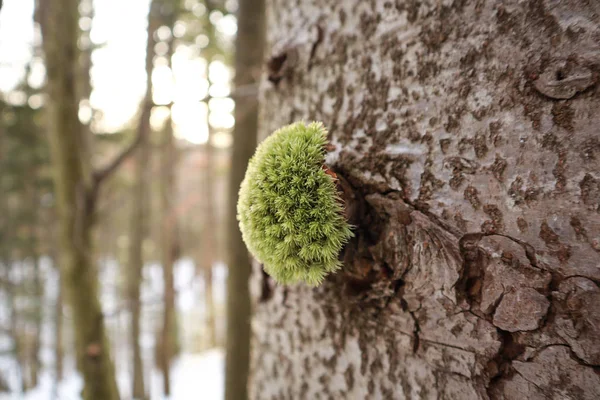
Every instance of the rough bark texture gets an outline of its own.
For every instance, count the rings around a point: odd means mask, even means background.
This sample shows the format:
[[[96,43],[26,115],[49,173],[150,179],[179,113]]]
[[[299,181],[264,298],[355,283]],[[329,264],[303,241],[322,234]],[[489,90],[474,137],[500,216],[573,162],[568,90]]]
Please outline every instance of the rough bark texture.
[[[236,98],[234,138],[229,179],[226,231],[227,239],[227,262],[228,268],[227,291],[227,313],[225,395],[225,400],[242,400],[248,398],[247,386],[250,360],[250,334],[251,304],[248,283],[252,268],[249,256],[241,236],[236,218],[237,213],[236,209],[239,187],[243,179],[248,162],[256,146],[258,123],[258,100],[256,94]],[[260,78],[263,55],[265,16],[265,0],[241,0],[239,3],[235,63],[236,74],[234,80],[235,89],[256,83]]]
[[[580,0],[478,1],[305,0],[294,2],[271,0],[268,6],[268,76],[263,83],[262,136],[296,119],[321,120],[330,128],[330,139],[336,150],[328,155],[327,163],[354,187],[356,236],[343,252],[344,268],[318,288],[276,286],[256,269],[252,284],[257,309],[253,320],[252,399],[307,398],[595,399],[600,397],[600,287],[600,143],[599,139],[600,3]]]
[[[42,11],[43,19],[42,28],[47,75],[49,131],[49,139],[54,171],[54,183],[60,230],[60,267],[66,298],[72,313],[77,361],[77,366],[84,380],[83,398],[87,400],[97,399],[110,400],[119,398],[110,351],[109,343],[105,334],[104,319],[98,296],[98,282],[93,257],[91,235],[97,190],[89,162],[84,156],[83,129],[78,117],[79,100],[76,89],[77,63],[79,52],[77,46],[79,13],[77,0],[53,0],[43,3]]]

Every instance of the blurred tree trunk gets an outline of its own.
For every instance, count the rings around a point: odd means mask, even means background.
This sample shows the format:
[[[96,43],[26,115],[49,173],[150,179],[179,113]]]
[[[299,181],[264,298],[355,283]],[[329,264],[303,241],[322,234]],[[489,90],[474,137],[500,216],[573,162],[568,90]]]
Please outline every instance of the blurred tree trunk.
[[[54,368],[56,383],[62,380],[64,376],[63,369],[64,371],[63,364],[64,357],[63,332],[64,321],[63,314],[63,286],[60,271],[57,275],[57,295],[54,307],[54,342],[55,340],[54,357],[55,363]],[[56,261],[56,257],[52,256],[52,262],[53,266],[57,266]]]
[[[131,320],[130,333],[130,343],[132,347],[132,357],[133,371],[132,392],[134,399],[145,399],[144,373],[140,343],[141,330],[140,325],[141,304],[140,293],[140,288],[143,277],[143,264],[144,264],[142,247],[144,238],[147,190],[145,169],[148,161],[148,151],[145,139],[141,144],[135,156],[135,180],[133,189],[132,206],[130,226],[130,253],[127,273],[128,285],[128,301]],[[142,118],[149,117],[151,105],[143,104]],[[140,121],[141,126],[137,129],[148,129],[148,118],[144,122]]]
[[[217,345],[216,324],[216,311],[213,290],[213,271],[218,245],[217,237],[219,233],[219,229],[216,216],[215,197],[215,187],[214,148],[212,142],[214,135],[214,129],[207,119],[207,141],[204,147],[204,151],[206,166],[204,170],[204,211],[205,215],[202,248],[202,266],[204,273],[207,345],[212,348]],[[209,120],[210,114],[210,103],[213,98],[210,93],[210,87],[212,83],[210,79],[210,64],[215,54],[222,54],[223,50],[219,46],[215,26],[210,20],[210,15],[216,8],[217,3],[205,0],[206,10],[205,17],[200,21],[203,25],[203,30],[209,39],[209,45],[202,50],[202,55],[207,60],[205,72],[209,85],[209,90],[204,100],[207,106]]]
[[[16,286],[12,279],[14,279],[12,271],[13,261],[9,258],[7,258],[8,261],[5,265],[5,273],[4,280],[6,291],[7,303],[10,323],[8,329],[9,334],[13,342],[13,356],[17,363],[19,376],[18,387],[19,393],[27,388],[25,376],[26,367],[25,369],[26,361],[24,355],[24,339],[20,325],[21,319],[16,304]]]
[[[53,0],[40,4],[43,9],[42,29],[46,62],[49,117],[49,139],[54,168],[55,189],[60,229],[60,263],[66,297],[72,312],[75,337],[77,364],[84,381],[83,397],[87,400],[97,399],[110,400],[119,398],[109,344],[105,333],[104,320],[99,299],[98,283],[91,242],[91,234],[98,184],[89,164],[89,158],[84,157],[85,146],[82,126],[78,118],[79,99],[76,85],[78,54],[77,42],[78,34],[78,0]]]
[[[27,337],[29,351],[27,359],[28,367],[28,371],[27,388],[35,388],[38,384],[38,377],[41,366],[40,356],[41,340],[41,332],[43,320],[43,310],[42,305],[44,293],[42,282],[40,278],[40,258],[38,253],[39,241],[39,225],[41,222],[38,211],[39,205],[39,194],[37,188],[38,169],[34,164],[31,169],[27,172],[29,179],[27,191],[28,199],[27,204],[32,216],[29,228],[29,235],[28,258],[31,263],[33,276],[27,276],[27,280],[31,279],[27,286],[31,289],[30,295],[33,303],[31,314],[33,329],[31,338]]]
[[[162,151],[161,176],[161,209],[163,213],[163,223],[161,233],[161,257],[163,268],[164,300],[163,305],[163,321],[161,335],[161,366],[163,374],[163,389],[166,396],[170,395],[170,365],[175,353],[177,328],[176,327],[174,273],[173,268],[179,252],[177,240],[177,217],[173,205],[173,198],[176,194],[175,176],[176,151],[171,121],[170,117],[164,130],[164,139]]]
[[[225,396],[226,400],[247,399],[247,386],[249,366],[251,308],[248,283],[251,267],[249,256],[241,237],[236,218],[237,195],[248,161],[256,148],[258,111],[258,98],[254,95],[236,98],[234,136],[229,179],[227,216],[228,269],[227,290],[227,323]],[[264,0],[240,0],[239,5],[236,44],[234,88],[238,88],[254,84],[259,80],[263,55],[264,29],[265,20],[264,11]]]
[[[34,304],[33,315],[33,333],[31,349],[30,370],[30,376],[29,383],[32,388],[37,386],[39,381],[39,375],[41,371],[41,362],[40,358],[41,342],[43,319],[44,315],[42,306],[44,299],[44,289],[40,275],[40,258],[36,254],[32,261],[34,269],[33,284],[33,300]]]
[[[205,284],[205,297],[206,319],[206,334],[207,332],[206,342],[209,348],[212,348],[216,346],[216,314],[213,290],[213,269],[212,264],[208,264],[205,258],[205,264],[203,269],[204,273],[203,275]]]
[[[164,297],[163,302],[163,317],[161,335],[161,367],[163,375],[163,391],[165,396],[170,396],[171,391],[170,378],[170,369],[171,363],[177,351],[178,335],[175,306],[174,263],[178,259],[180,250],[178,240],[177,216],[173,201],[177,197],[176,174],[177,151],[173,129],[171,112],[163,130],[160,176],[160,209],[162,213],[161,246],[161,261],[163,268]],[[178,16],[179,5],[178,0],[163,1],[162,10],[162,25],[169,27],[172,36],[167,40],[168,48],[166,56],[169,68],[172,68],[172,58],[174,51],[174,38],[172,34],[173,28]],[[172,104],[168,107],[172,108]]]
[[[203,192],[205,205],[204,210],[205,214],[203,234],[202,254],[205,288],[206,328],[207,336],[207,343],[210,348],[216,346],[216,315],[215,304],[213,294],[213,269],[217,244],[215,239],[217,234],[216,211],[214,199],[214,176],[215,172],[214,165],[214,149],[211,142],[213,135],[213,129],[208,123],[208,136],[207,141],[204,147],[206,165],[204,172],[205,175]],[[210,102],[210,95],[206,102]]]
[[[316,0],[309,2],[268,2],[269,78],[262,87],[261,137],[294,120],[321,120],[329,129],[334,151],[327,155],[327,164],[355,190],[345,203],[353,215],[355,237],[342,252],[343,268],[318,287],[275,285],[258,271],[253,276],[256,304],[254,320],[251,398],[535,399],[597,399],[600,395],[600,288],[600,149],[598,138],[600,99],[600,3],[575,0],[551,1],[462,1]]]
[[[154,35],[157,28],[157,17],[159,1],[153,0],[149,7],[145,66],[147,79],[146,84],[146,94],[142,104],[140,118],[137,129],[143,132],[138,133],[142,138],[135,156],[135,172],[132,199],[132,206],[130,226],[130,248],[128,273],[129,301],[131,320],[131,326],[130,333],[131,337],[133,373],[132,394],[135,399],[146,399],[144,380],[144,372],[140,340],[141,333],[140,324],[141,305],[140,288],[143,278],[143,244],[146,233],[146,221],[149,220],[148,213],[148,177],[147,168],[149,164],[149,152],[148,143],[150,135],[150,118],[152,107],[152,75],[155,40]]]

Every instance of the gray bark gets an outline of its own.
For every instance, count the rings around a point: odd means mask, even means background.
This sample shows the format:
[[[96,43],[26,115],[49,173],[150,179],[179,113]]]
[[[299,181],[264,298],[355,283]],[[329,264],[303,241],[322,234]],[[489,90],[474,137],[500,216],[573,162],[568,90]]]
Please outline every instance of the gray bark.
[[[262,136],[296,119],[321,120],[328,126],[335,150],[328,155],[326,163],[353,186],[355,197],[351,202],[356,236],[343,252],[344,268],[318,288],[278,286],[263,276],[256,265],[252,280],[254,303],[251,399],[302,398],[596,399],[600,397],[600,287],[600,143],[599,139],[600,3],[580,0],[474,1],[305,0],[296,2],[273,0],[268,3],[268,75],[262,85]]]

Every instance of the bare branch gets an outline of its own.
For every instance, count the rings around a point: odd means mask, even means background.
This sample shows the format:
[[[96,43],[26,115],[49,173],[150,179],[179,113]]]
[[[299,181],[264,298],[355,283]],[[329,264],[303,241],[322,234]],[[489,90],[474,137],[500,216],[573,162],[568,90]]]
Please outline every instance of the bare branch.
[[[120,153],[109,163],[103,168],[94,172],[94,184],[96,188],[108,177],[117,170],[120,166],[133,152],[142,140],[144,136],[149,129],[148,123],[149,119],[149,114],[153,106],[159,106],[150,100],[146,100],[143,106],[143,113],[140,119],[140,124],[138,124],[138,128],[133,142]],[[253,83],[253,84],[244,85],[239,87],[231,93],[228,97],[233,98],[255,96],[258,90],[258,85]],[[208,100],[211,96],[207,95],[200,102]],[[172,103],[164,105],[167,106],[173,105]]]
[[[149,115],[151,112],[152,105],[151,101],[147,100],[143,103],[142,115],[137,128],[136,135],[133,141],[125,148],[110,162],[103,168],[94,172],[94,185],[96,190],[102,182],[116,171],[121,165],[133,152],[142,141],[149,130]]]

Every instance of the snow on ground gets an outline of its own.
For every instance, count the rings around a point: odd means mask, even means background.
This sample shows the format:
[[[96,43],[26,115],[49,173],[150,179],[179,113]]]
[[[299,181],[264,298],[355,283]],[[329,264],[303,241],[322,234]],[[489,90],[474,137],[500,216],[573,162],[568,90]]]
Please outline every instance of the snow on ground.
[[[190,259],[182,259],[176,264],[175,273],[180,342],[182,349],[182,355],[174,361],[171,373],[172,395],[169,400],[219,400],[223,398],[224,372],[224,360],[223,351],[217,349],[201,352],[202,344],[198,342],[203,336],[203,324],[205,319],[204,284],[200,276],[194,275],[195,265]],[[40,384],[35,389],[25,393],[15,392],[19,386],[21,369],[9,350],[13,345],[11,338],[0,332],[0,375],[13,390],[12,394],[0,393],[0,400],[80,400],[82,381],[76,372],[70,345],[73,341],[68,310],[64,318],[66,351],[64,362],[65,379],[57,384],[53,375],[55,339],[54,334],[54,306],[57,294],[58,282],[56,270],[47,259],[43,258],[40,265],[45,285],[44,319],[42,330],[42,343],[40,358],[45,368],[40,376]],[[107,331],[111,340],[112,354],[117,372],[117,380],[123,400],[131,400],[131,349],[128,332],[130,318],[119,296],[119,264],[114,260],[104,260],[100,281],[102,285],[102,305],[107,316],[106,323]],[[140,342],[145,369],[144,374],[147,388],[152,400],[164,400],[162,393],[162,376],[154,366],[154,355],[156,328],[161,323],[162,303],[162,268],[156,264],[148,264],[144,270],[144,278],[141,290],[142,310]],[[213,285],[215,303],[222,305],[225,301],[226,267],[219,263],[214,266]],[[12,316],[7,307],[7,300],[0,291],[0,325],[9,326]],[[222,313],[217,328],[217,334],[224,335],[225,329]],[[11,271],[22,274],[11,278],[18,283],[24,270],[22,266]]]
[[[172,370],[172,395],[169,400],[221,400],[224,396],[224,355],[222,350],[216,349],[196,354],[183,354],[174,362]],[[51,373],[43,373],[40,384],[37,388],[26,393],[0,394],[0,400],[81,400],[80,392],[83,383],[77,374],[71,374],[56,386]],[[164,400],[162,393],[162,378],[159,370],[153,370],[152,375],[152,381],[150,385],[150,400]],[[119,377],[119,385],[129,385],[127,377]],[[121,387],[121,392],[129,393],[129,387]]]

